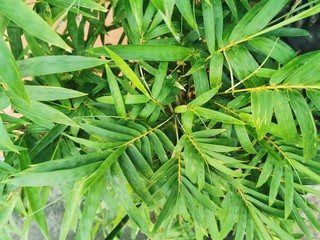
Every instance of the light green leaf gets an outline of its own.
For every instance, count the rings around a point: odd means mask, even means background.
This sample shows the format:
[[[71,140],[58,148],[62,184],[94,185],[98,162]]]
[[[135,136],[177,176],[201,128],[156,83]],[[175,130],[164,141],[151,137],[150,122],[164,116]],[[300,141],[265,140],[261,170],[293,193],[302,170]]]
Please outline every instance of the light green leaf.
[[[107,52],[110,56],[115,62],[118,67],[120,68],[124,75],[128,77],[129,79],[134,85],[136,87],[143,93],[147,96],[149,96],[149,94],[148,92],[140,80],[134,72],[127,64],[123,59],[111,50],[109,48],[105,48]]]
[[[100,199],[104,191],[105,183],[105,179],[106,178],[102,177],[96,183],[94,187],[90,188],[90,189],[87,194],[86,199],[86,200],[81,218],[77,232],[76,239],[81,240],[86,239],[90,239],[91,235],[91,230],[93,226],[94,220],[95,214],[96,216],[96,211],[99,206],[100,202]]]
[[[26,193],[30,206],[31,210],[31,214],[34,214],[35,219],[41,231],[45,237],[46,239],[50,239],[46,220],[46,216],[44,210],[45,207],[41,200],[40,190],[42,190],[40,188],[32,187],[26,187],[25,189]]]
[[[57,46],[67,50],[70,49],[68,46],[60,37],[42,18],[29,8],[29,6],[24,2],[20,0],[14,0],[8,1],[4,0],[0,0],[0,13],[2,14],[12,21],[36,37],[44,41],[52,43]]]
[[[280,90],[276,90],[274,91],[273,92],[273,99],[277,99],[273,102],[274,106],[274,109],[277,120],[281,134],[284,139],[287,143],[291,143],[295,142],[298,136],[297,132],[296,127],[295,121],[294,121],[289,101],[285,92]]]
[[[245,123],[240,120],[223,113],[213,110],[201,107],[194,107],[194,111],[199,115],[213,120],[220,121],[225,123],[236,124],[245,125],[243,124]]]
[[[210,60],[209,67],[209,75],[210,87],[213,88],[214,88],[221,85],[222,81],[223,69],[224,58],[222,53],[214,53],[211,58]]]
[[[119,160],[119,164],[124,174],[130,185],[134,191],[141,199],[143,201],[148,204],[152,204],[153,203],[153,199],[144,182],[137,171],[136,170],[133,164],[130,159],[126,153],[123,153],[120,158]]]
[[[196,21],[194,17],[192,8],[190,2],[190,1],[179,0],[175,0],[175,3],[180,12],[183,17],[188,23],[195,31],[198,31],[198,29]]]
[[[120,117],[126,117],[126,111],[119,86],[115,77],[108,65],[105,65],[106,70],[107,74],[107,78],[109,85],[115,108],[117,112]]]
[[[257,90],[251,92],[251,106],[253,119],[253,123],[256,129],[257,134],[259,140],[263,138],[269,130],[271,124],[271,120],[273,113],[273,98],[272,91],[264,90]]]
[[[13,151],[17,153],[18,153],[18,150],[16,146],[14,146],[13,142],[11,140],[5,127],[1,118],[0,116],[0,149],[6,151]]]
[[[277,71],[271,78],[270,80],[270,84],[274,85],[278,85],[300,68],[301,66],[306,65],[312,64],[316,62],[317,62],[320,57],[320,52],[318,51],[314,51],[316,52],[312,52],[305,54],[304,54],[295,58],[288,63]]]
[[[269,206],[270,206],[275,202],[278,192],[282,178],[283,172],[283,166],[276,162],[275,162],[273,171],[272,176],[270,187],[269,198]]]
[[[124,95],[126,96],[122,96],[124,103],[124,104],[129,105],[141,104],[146,103],[150,101],[150,99],[148,96],[144,95]],[[97,98],[97,101],[103,103],[110,104],[114,104],[114,98],[111,96],[105,96]]]
[[[103,177],[107,170],[111,167],[114,162],[118,160],[118,159],[126,149],[126,146],[121,146],[123,147],[120,147],[114,151],[105,159],[96,171],[89,176],[86,180],[86,184],[84,189],[83,192],[85,192],[93,187],[96,183],[98,181]]]
[[[235,130],[239,141],[244,150],[248,152],[249,153],[253,154],[257,153],[248,135],[248,133],[245,126],[241,125],[234,125]]]
[[[64,169],[47,172],[34,172],[26,170],[18,173],[14,175],[12,179],[11,178],[9,182],[17,186],[45,186],[63,184],[69,182],[74,181],[91,174],[100,166],[101,162],[102,161],[84,165],[68,169]]]
[[[269,154],[263,165],[262,171],[259,177],[257,182],[256,187],[259,187],[263,185],[271,176],[272,170],[273,172],[274,163],[275,161],[273,157]]]
[[[311,159],[315,156],[317,152],[318,138],[317,130],[315,124],[314,119],[308,105],[303,97],[299,91],[295,90],[289,90],[288,93],[291,105],[293,109],[301,130],[303,141],[303,148],[304,160],[307,161]]]
[[[42,86],[26,85],[25,87],[31,99],[37,101],[54,101],[63,99],[67,99],[81,97],[86,95],[86,94],[70,89],[59,87],[46,86]]]
[[[209,52],[212,54],[214,54],[215,48],[215,16],[213,4],[212,5],[211,1],[207,2],[206,1],[202,1],[202,7],[204,24],[205,34],[206,39]]]
[[[320,90],[318,89],[308,89],[307,91],[307,95],[315,106],[316,106],[319,111],[320,111]]]
[[[49,128],[51,128],[55,125],[52,123],[58,123],[70,126],[78,127],[80,126],[67,116],[61,112],[47,105],[37,101],[31,101],[31,106],[27,105],[23,100],[16,98],[12,98],[11,101],[12,104],[17,111],[22,114],[26,117],[42,126]]]
[[[218,86],[202,94],[195,99],[188,103],[188,107],[192,107],[191,108],[198,106],[202,106],[203,105],[212,99],[213,97],[218,91],[220,87],[221,86]]]
[[[174,187],[171,192],[162,208],[160,213],[154,225],[152,232],[155,233],[157,232],[162,223],[166,221],[168,222],[168,219],[171,219],[176,207],[178,196],[178,188],[176,187]],[[166,230],[166,227],[168,227],[169,223],[165,226],[164,231]]]
[[[43,56],[30,58],[23,60],[18,61],[17,63],[22,76],[23,77],[35,76],[51,74],[56,73],[61,73],[81,70],[94,67],[105,63],[105,60],[94,58],[79,56],[70,56],[66,55],[64,56]]]
[[[111,50],[113,52],[117,55],[124,60],[134,60],[157,61],[182,61],[186,59],[193,54],[193,50],[189,48],[185,47],[178,46],[172,45],[171,46],[165,45],[110,45],[112,46],[94,48],[86,50],[88,53],[99,56],[105,56],[113,58],[107,49]]]
[[[65,210],[63,218],[61,225],[59,240],[63,240],[66,239],[67,235],[72,224],[73,219],[77,209],[78,208],[80,207],[81,195],[81,191],[84,185],[85,181],[82,179],[75,182],[71,192],[66,203]]]
[[[106,12],[109,11],[106,8],[100,5],[94,1],[90,0],[76,0],[78,1],[70,0],[54,0],[57,1],[62,2],[67,4],[70,5],[76,5],[78,9],[80,7],[81,7],[94,10]]]
[[[12,54],[9,50],[7,45],[1,36],[0,43],[0,83],[4,83],[14,94],[29,103],[30,101],[29,97],[25,89],[16,63],[14,58]],[[1,8],[1,1],[0,3],[0,10]]]
[[[269,55],[283,65],[287,63],[295,57],[296,55],[293,49],[291,48],[286,44],[280,40],[275,41],[271,39],[264,37],[257,37],[249,41],[249,43],[257,49],[264,53],[264,54]],[[271,51],[270,53],[271,49],[273,49],[272,52]]]
[[[238,23],[234,28],[230,36],[229,41],[231,42],[235,42],[243,38],[257,33],[265,27],[279,12],[286,4],[289,0],[263,0],[258,3],[248,11],[242,19]]]
[[[287,167],[284,169],[285,181],[285,218],[288,218],[290,215],[292,210],[293,204],[294,190],[295,192],[294,187],[293,172],[291,167]]]

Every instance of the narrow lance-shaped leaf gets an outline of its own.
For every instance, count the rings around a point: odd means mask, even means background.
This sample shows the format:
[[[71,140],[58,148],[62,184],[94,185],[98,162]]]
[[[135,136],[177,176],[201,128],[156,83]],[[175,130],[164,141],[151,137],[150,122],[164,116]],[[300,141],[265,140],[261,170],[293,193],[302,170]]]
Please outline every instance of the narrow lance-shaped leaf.
[[[40,86],[26,85],[25,87],[29,95],[32,100],[41,101],[53,101],[65,99],[75,98],[87,95],[81,92],[70,89],[59,87],[44,86]]]
[[[283,137],[287,143],[294,143],[297,138],[297,133],[295,121],[294,121],[289,101],[285,92],[286,91],[282,91],[276,90],[274,91],[273,92],[273,96],[275,100],[273,104],[274,104],[274,109],[278,124]]]
[[[65,208],[66,209],[64,213],[63,219],[61,225],[59,240],[61,240],[66,239],[67,235],[72,224],[73,218],[74,220],[74,215],[76,212],[76,210],[79,205],[81,198],[81,191],[83,187],[84,183],[83,179],[75,182],[71,192],[68,198]]]
[[[18,152],[18,150],[14,145],[10,138],[6,129],[0,116],[0,148],[1,150],[10,151]]]
[[[304,160],[307,161],[311,159],[315,156],[317,152],[318,138],[317,130],[315,124],[314,119],[308,105],[303,97],[299,91],[295,90],[289,90],[288,93],[291,105],[293,109],[299,124],[301,130],[303,141],[303,148]]]
[[[151,45],[111,45],[107,47],[92,48],[85,51],[89,53],[98,56],[102,56],[113,57],[108,53],[107,49],[109,49],[115,53],[124,60],[134,60],[157,61],[182,61],[186,59],[193,54],[193,50],[186,47],[177,46],[171,45],[173,46],[165,45]]]
[[[33,35],[44,41],[52,43],[55,45],[64,49],[69,49],[68,45],[63,41],[60,37],[42,18],[29,8],[29,6],[24,2],[20,0],[14,0],[8,1],[4,0],[0,0],[0,13],[2,14]]]
[[[136,87],[143,93],[147,96],[149,96],[149,94],[148,92],[140,80],[134,72],[123,59],[122,59],[115,53],[109,49],[107,48],[105,48],[108,53],[110,56],[115,62],[119,68],[120,68],[124,75],[126,75],[129,79],[134,85]]]
[[[271,120],[273,113],[273,99],[272,92],[270,91],[265,90],[262,90],[258,91],[252,91],[251,96],[251,104],[253,119],[254,126],[255,126],[259,141],[261,139],[262,139],[269,130],[271,124]]]
[[[126,111],[124,103],[120,90],[119,86],[115,77],[108,65],[105,65],[106,70],[107,74],[107,78],[109,85],[111,93],[113,100],[114,105],[119,116],[122,117],[126,117]]]
[[[104,64],[106,61],[101,59],[88,57],[78,56],[70,56],[66,55],[64,56],[43,56],[30,58],[18,61],[17,63],[22,76],[23,77],[35,76],[67,72],[76,71],[93,67]]]
[[[214,9],[213,5],[210,0],[209,3],[205,1],[202,1],[202,6],[204,25],[205,31],[205,35],[209,52],[212,54],[214,53],[215,49],[215,20]]]
[[[22,99],[24,99],[28,104],[30,101],[29,97],[25,89],[16,63],[14,58],[12,54],[9,50],[7,45],[1,36],[0,43],[0,83],[4,83],[9,90],[10,90],[16,95]],[[0,9],[1,7],[1,2],[0,4]]]
[[[192,28],[196,31],[198,31],[198,29],[196,21],[194,17],[192,8],[190,2],[191,1],[175,0],[175,3],[177,7],[181,13],[181,14]]]

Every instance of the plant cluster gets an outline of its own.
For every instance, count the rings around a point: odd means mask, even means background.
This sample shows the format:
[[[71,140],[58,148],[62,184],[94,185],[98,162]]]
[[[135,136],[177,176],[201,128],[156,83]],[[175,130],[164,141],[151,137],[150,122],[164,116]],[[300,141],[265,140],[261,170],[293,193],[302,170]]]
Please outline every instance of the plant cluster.
[[[305,220],[310,222],[315,230],[320,231],[320,223],[313,212],[318,209],[304,198],[308,193],[320,196],[320,191],[309,186],[320,183],[319,121],[320,111],[320,52],[316,51],[298,55],[281,37],[309,36],[307,31],[289,25],[320,12],[319,0],[298,5],[299,1],[277,0],[250,1],[246,0],[203,0],[199,1],[177,0],[115,0],[111,1],[75,0],[38,0],[32,9],[22,0],[0,0],[0,85],[0,147],[4,155],[4,161],[0,161],[0,239],[10,239],[14,236],[27,240],[30,221],[35,220],[46,239],[50,239],[45,212],[50,192],[57,186],[61,189],[65,207],[59,238],[65,240],[70,230],[76,231],[77,239],[94,239],[98,232],[108,239],[122,238],[124,226],[130,227],[132,240],[139,233],[151,239],[225,239],[231,236],[237,240],[314,238]],[[105,35],[116,29],[123,31],[118,45],[105,45]],[[3,111],[10,106],[23,116],[18,117],[7,114]],[[22,229],[15,224],[17,215],[24,220]],[[106,25],[106,18],[112,15],[112,24]],[[94,45],[99,39],[102,43],[101,48]],[[63,22],[62,28],[56,25]]]

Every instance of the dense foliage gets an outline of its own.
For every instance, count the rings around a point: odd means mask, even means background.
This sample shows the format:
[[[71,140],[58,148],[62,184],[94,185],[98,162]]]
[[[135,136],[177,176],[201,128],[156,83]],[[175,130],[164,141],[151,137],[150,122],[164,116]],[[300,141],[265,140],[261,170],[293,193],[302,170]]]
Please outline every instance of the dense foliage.
[[[308,32],[289,25],[320,12],[319,0],[300,5],[299,1],[277,0],[248,1],[220,0],[183,1],[179,0],[122,0],[104,1],[82,0],[41,0],[30,6],[21,0],[0,0],[0,85],[0,147],[4,155],[4,161],[0,161],[0,239],[10,239],[14,236],[26,240],[30,223],[35,220],[46,239],[50,238],[47,226],[45,208],[49,205],[48,196],[54,187],[60,187],[65,205],[64,217],[61,224],[60,239],[65,239],[70,230],[76,231],[77,239],[93,239],[98,232],[108,239],[121,238],[124,227],[131,229],[131,239],[139,234],[152,239],[223,239],[233,236],[235,240],[313,238],[306,219],[316,231],[320,231],[320,223],[314,215],[316,208],[304,198],[308,193],[320,195],[311,185],[320,183],[319,121],[320,111],[320,51],[315,51],[300,55],[284,42],[282,37],[308,36]],[[118,45],[105,45],[105,35],[116,29],[123,30]],[[3,110],[10,106],[22,116],[8,115]],[[23,219],[23,228],[16,227],[17,218]],[[112,15],[112,24],[106,24],[106,19]],[[94,45],[100,39],[102,48]]]

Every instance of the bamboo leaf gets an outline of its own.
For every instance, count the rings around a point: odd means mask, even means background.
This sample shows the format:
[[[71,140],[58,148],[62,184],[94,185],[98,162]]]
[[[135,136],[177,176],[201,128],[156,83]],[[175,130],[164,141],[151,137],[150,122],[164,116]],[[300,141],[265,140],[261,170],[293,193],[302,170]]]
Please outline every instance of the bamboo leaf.
[[[262,90],[260,91],[252,91],[251,96],[251,104],[253,120],[254,126],[255,126],[259,141],[261,139],[262,139],[269,130],[271,124],[271,120],[273,113],[273,100],[272,91]]]
[[[120,117],[126,117],[126,111],[125,107],[120,90],[119,86],[115,77],[108,65],[105,65],[106,70],[108,78],[107,80],[108,80],[109,85],[114,104],[117,112]]]
[[[264,0],[265,1],[261,1],[249,10],[245,15],[238,23],[234,28],[229,38],[230,42],[234,42],[243,38],[257,33],[265,27],[273,18],[285,5],[289,0],[272,0],[268,1]]]
[[[133,71],[126,63],[123,59],[114,52],[108,48],[105,48],[105,49],[110,56],[115,62],[119,68],[120,68],[124,75],[126,75],[129,79],[134,85],[136,87],[143,93],[147,96],[149,96],[148,92],[137,76]]]
[[[105,63],[105,61],[101,59],[87,57],[79,56],[40,56],[18,61],[17,64],[21,73],[22,77],[45,75],[56,73],[62,73],[67,72],[76,71],[101,65]]]
[[[123,153],[120,158],[119,160],[119,164],[124,174],[130,185],[135,192],[141,199],[143,201],[148,204],[152,204],[153,202],[152,196],[146,187],[144,183],[142,178],[139,175],[130,159],[126,153]]]
[[[113,45],[106,47],[102,47],[94,48],[86,50],[88,53],[99,56],[105,56],[113,58],[109,52],[110,50],[116,54],[124,60],[134,60],[157,61],[182,61],[186,59],[193,54],[193,50],[186,47],[177,46],[171,45],[173,46],[163,45],[147,45]],[[152,54],[149,53],[152,52]]]
[[[62,222],[60,231],[59,240],[67,239],[66,238],[73,221],[76,210],[79,206],[81,198],[81,192],[85,182],[84,180],[79,180],[75,182],[71,192],[66,203],[65,210]]]
[[[274,105],[274,109],[278,124],[283,137],[287,143],[291,143],[296,141],[297,137],[296,125],[293,118],[292,112],[286,93],[283,91],[274,90],[273,94],[273,98],[276,99],[273,103]]]
[[[292,211],[293,206],[294,190],[295,192],[294,188],[293,183],[294,185],[293,177],[293,173],[291,167],[288,167],[284,169],[285,181],[285,218],[288,218],[290,215]]]
[[[9,50],[8,47],[2,37],[0,40],[0,82],[4,83],[14,94],[22,99],[23,99],[28,103],[30,103],[30,100],[28,94],[25,89],[16,63],[13,56]],[[0,3],[0,9],[1,7],[1,1]]]
[[[313,117],[309,108],[306,102],[303,97],[298,91],[294,90],[289,90],[288,93],[291,105],[297,118],[302,133],[303,143],[303,148],[304,160],[307,161],[311,159],[316,155],[317,151],[317,145],[318,139],[317,132]]]
[[[168,221],[168,219],[171,219],[173,214],[174,214],[174,210],[176,207],[178,196],[178,188],[176,187],[174,187],[171,192],[162,208],[160,213],[154,225],[152,232],[155,233],[156,233],[163,222]],[[166,227],[168,227],[169,223],[165,226],[164,231],[166,230]]]
[[[11,101],[16,110],[31,120],[37,123],[42,126],[46,127],[50,129],[54,126],[52,123],[58,123],[70,126],[78,127],[80,126],[67,116],[61,112],[47,105],[37,101],[31,101],[31,106],[27,105],[23,100],[16,98],[12,98]]]
[[[223,113],[213,110],[201,107],[194,107],[194,111],[199,115],[213,120],[220,121],[225,123],[236,124],[244,125],[244,123],[240,120]]]
[[[5,0],[0,0],[0,13],[2,14],[12,21],[36,37],[44,41],[52,43],[57,46],[67,50],[70,49],[68,46],[52,28],[38,15],[34,12],[27,6],[25,2],[18,0],[13,0],[9,2]]]
[[[37,101],[54,101],[63,99],[67,99],[81,97],[86,95],[84,93],[70,89],[59,87],[44,86],[40,86],[26,85],[25,87],[31,99]]]

